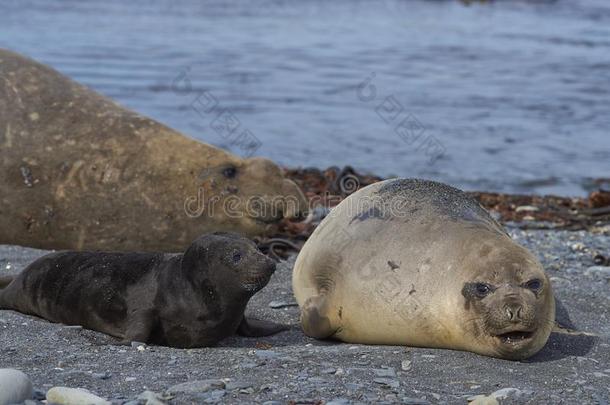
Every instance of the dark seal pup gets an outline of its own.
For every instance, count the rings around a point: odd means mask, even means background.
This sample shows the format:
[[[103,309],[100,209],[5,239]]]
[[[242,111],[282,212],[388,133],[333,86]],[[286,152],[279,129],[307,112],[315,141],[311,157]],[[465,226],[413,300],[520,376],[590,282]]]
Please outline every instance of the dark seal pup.
[[[264,336],[284,330],[284,326],[265,321],[246,319],[243,313],[250,298],[267,284],[275,269],[275,262],[258,251],[255,244],[247,239],[230,233],[215,233],[202,236],[193,242],[184,254],[96,252],[58,252],[47,255],[33,262],[4,289],[0,291],[0,309],[9,309],[70,325],[79,325],[120,338],[125,343],[134,341],[183,348],[210,346],[235,333],[245,336]]]

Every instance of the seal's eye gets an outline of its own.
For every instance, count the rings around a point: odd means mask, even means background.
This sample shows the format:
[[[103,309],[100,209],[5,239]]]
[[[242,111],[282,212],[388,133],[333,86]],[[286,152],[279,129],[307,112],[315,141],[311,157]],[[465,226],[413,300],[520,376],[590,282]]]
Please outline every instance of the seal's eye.
[[[241,253],[239,252],[234,252],[232,258],[233,262],[235,263],[239,263],[241,261],[242,257]]]
[[[222,170],[223,175],[228,178],[233,178],[236,176],[237,170],[235,167],[231,166],[230,166]]]
[[[482,283],[477,283],[475,286],[475,293],[478,297],[482,298],[486,296],[491,292],[491,288],[488,284]]]
[[[525,283],[525,288],[527,288],[535,292],[541,289],[542,285],[542,284],[541,280],[537,279],[533,279]]]

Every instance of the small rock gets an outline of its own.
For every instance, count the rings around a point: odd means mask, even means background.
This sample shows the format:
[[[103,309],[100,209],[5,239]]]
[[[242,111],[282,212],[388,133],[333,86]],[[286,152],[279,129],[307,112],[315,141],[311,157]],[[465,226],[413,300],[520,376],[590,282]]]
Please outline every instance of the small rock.
[[[41,401],[46,399],[46,391],[45,391],[38,389],[34,389],[34,392],[32,397],[34,400]]]
[[[162,396],[151,391],[148,390],[143,392],[137,397],[138,400],[146,402],[145,403],[145,405],[165,405],[165,403]]]
[[[403,397],[401,398],[401,402],[402,404],[411,405],[428,405],[431,403],[428,401],[423,399],[417,398],[407,397]]]
[[[395,368],[383,368],[381,369],[375,369],[373,370],[376,376],[379,377],[396,377],[396,373],[394,369]]]
[[[586,276],[599,278],[603,279],[610,280],[610,267],[602,266],[591,266],[590,268],[589,266],[585,272]]]
[[[223,381],[215,379],[209,379],[205,380],[199,380],[187,382],[170,387],[167,392],[171,394],[182,393],[200,393],[205,392],[216,389],[224,389],[225,385]]]
[[[238,389],[245,389],[250,388],[254,385],[252,383],[245,381],[230,381],[225,384],[225,390],[230,391]]]
[[[137,380],[137,378],[135,377],[126,377],[125,380],[125,382],[133,382]]]
[[[468,398],[469,404],[470,405],[499,405],[499,404],[498,400],[494,397],[492,396],[479,395],[472,397]]]
[[[523,206],[518,206],[515,210],[515,212],[534,212],[539,211],[539,208],[534,206],[525,205]]]
[[[46,398],[49,403],[60,405],[111,405],[110,402],[93,394],[86,390],[63,387],[52,387],[47,393]]]
[[[407,371],[411,370],[412,366],[412,362],[409,360],[403,360],[401,363],[401,368],[403,371]]]
[[[268,306],[274,309],[279,309],[287,307],[294,307],[299,305],[295,302],[277,301],[271,301]]]
[[[279,356],[279,353],[274,351],[268,350],[256,350],[255,353],[256,356],[262,359],[270,359],[275,358]]]
[[[23,402],[27,399],[31,399],[33,396],[33,387],[31,382],[27,376],[21,371],[13,369],[0,369],[0,405],[19,403]]]
[[[521,395],[521,390],[514,388],[508,387],[510,388],[505,388],[495,391],[490,395],[499,400],[503,400],[508,398],[510,395],[519,396]]]
[[[225,396],[226,392],[226,391],[219,389],[221,390],[216,389],[218,390],[213,390],[204,394],[200,396],[202,400],[206,403],[214,403],[218,402]]]
[[[326,402],[326,405],[347,405],[351,403],[352,402],[348,399],[344,398],[336,398]]]
[[[326,368],[321,370],[321,373],[326,374],[334,374],[336,373],[336,369],[331,367],[330,368]]]
[[[390,387],[391,388],[398,388],[400,385],[399,381],[389,378],[375,378],[373,381],[378,384],[379,384]]]
[[[108,372],[104,372],[102,373],[93,373],[92,375],[93,377],[98,379],[105,380],[110,379],[112,375]]]

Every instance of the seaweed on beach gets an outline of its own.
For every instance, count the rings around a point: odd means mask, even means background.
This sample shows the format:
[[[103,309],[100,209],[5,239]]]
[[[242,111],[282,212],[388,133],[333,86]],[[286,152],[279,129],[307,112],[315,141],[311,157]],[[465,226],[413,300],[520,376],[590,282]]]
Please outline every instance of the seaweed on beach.
[[[500,222],[522,229],[552,229],[583,230],[610,233],[610,192],[601,188],[592,192],[586,198],[578,197],[564,197],[552,195],[530,195],[484,192],[468,192]],[[327,212],[351,194],[361,188],[382,180],[379,176],[359,173],[350,166],[339,168],[334,166],[324,170],[313,168],[285,168],[285,175],[300,186],[310,203],[310,213],[308,218],[303,221],[285,220],[281,222],[277,233],[268,238],[259,239],[259,245],[276,257],[285,257],[291,251],[299,249],[324,217]]]

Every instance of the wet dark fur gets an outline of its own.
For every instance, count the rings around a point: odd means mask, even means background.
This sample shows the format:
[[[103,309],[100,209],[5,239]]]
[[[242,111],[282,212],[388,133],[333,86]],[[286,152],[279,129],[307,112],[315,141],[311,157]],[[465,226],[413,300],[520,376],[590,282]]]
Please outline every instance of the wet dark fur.
[[[237,332],[252,336],[261,336],[283,330],[281,326],[255,320],[248,324],[243,315],[248,301],[255,292],[266,285],[275,268],[274,262],[259,252],[251,241],[233,234],[217,233],[200,237],[182,254],[91,252],[60,252],[47,255],[31,264],[4,289],[0,291],[0,309],[11,309],[69,325],[78,325],[115,336],[127,342],[134,341],[179,347],[198,347],[214,345],[220,340]]]

